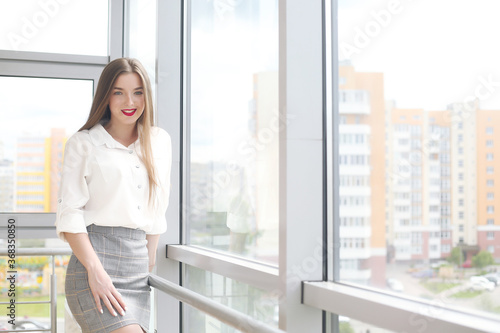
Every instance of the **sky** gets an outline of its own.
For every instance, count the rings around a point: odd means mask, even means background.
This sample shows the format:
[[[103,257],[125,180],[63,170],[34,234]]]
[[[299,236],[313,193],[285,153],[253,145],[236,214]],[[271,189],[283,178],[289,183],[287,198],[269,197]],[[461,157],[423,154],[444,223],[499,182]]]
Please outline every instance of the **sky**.
[[[357,71],[366,72],[384,72],[386,100],[395,100],[398,108],[423,108],[427,110],[444,110],[449,103],[462,102],[470,96],[475,96],[477,88],[481,95],[480,105],[482,109],[500,110],[500,44],[498,41],[500,1],[496,0],[339,0],[339,58],[349,58]],[[485,88],[479,88],[484,80],[499,83],[487,97]],[[360,36],[368,30],[372,36],[366,34],[368,42],[361,43]],[[348,54],[346,45],[355,46],[358,52]],[[385,12],[391,13],[389,17],[379,14]]]
[[[51,128],[64,128],[68,136],[77,131],[86,121],[91,105],[93,89],[93,82],[89,80],[76,80],[0,77],[0,100],[2,100],[2,108],[0,108],[0,141],[4,141],[4,157],[10,160],[15,160],[15,152],[16,138],[24,136],[36,136],[49,137]]]
[[[500,111],[500,45],[498,41],[500,0],[339,0],[339,59],[349,59],[358,72],[384,72],[385,99],[395,101],[398,108],[422,108],[428,110],[443,110],[451,103],[464,101],[481,91],[480,108]],[[23,0],[0,5],[8,6],[8,10],[0,10],[0,49],[103,55],[107,53],[107,3],[101,0],[74,0],[58,1]],[[69,133],[76,130],[86,118],[90,105],[89,84],[82,81],[19,79],[0,78],[0,97],[5,105],[0,111],[1,140],[6,144],[6,155],[12,156],[11,146],[15,136],[27,131],[35,133],[48,131],[51,126],[66,126]],[[256,56],[267,53],[262,50],[277,50],[271,45],[278,42],[263,30],[242,38],[249,40],[257,38],[260,44],[242,42],[240,46],[225,41],[233,40],[230,30],[218,35],[219,41],[208,35],[198,40],[198,48],[203,54],[212,47],[206,43],[217,42],[217,52],[230,55],[241,60],[232,69],[230,57],[213,57],[213,62],[202,65],[215,68],[216,73],[225,68],[227,72],[245,77],[246,94],[225,91],[228,100],[239,98],[240,107],[246,115],[252,88],[248,78],[253,70],[264,67],[254,61],[265,61]],[[139,14],[139,20],[134,25],[144,37],[137,39],[139,47],[131,51],[134,56],[143,57],[146,67],[151,70],[155,61],[144,52],[153,39],[149,17],[155,14],[149,0],[132,2]],[[235,81],[230,85],[219,82],[225,75],[213,75],[209,77],[198,77],[206,87],[220,86],[227,89],[238,86]],[[232,119],[236,114],[233,106],[217,111],[218,119]],[[242,63],[253,64],[243,74],[245,67],[237,67]],[[196,69],[198,59],[205,59],[203,55],[192,58]],[[244,49],[245,45],[257,46],[253,52]],[[237,130],[241,132],[247,124],[245,119]],[[267,10],[277,14],[271,5]],[[65,42],[54,42],[54,37]],[[214,128],[213,133],[223,133]]]

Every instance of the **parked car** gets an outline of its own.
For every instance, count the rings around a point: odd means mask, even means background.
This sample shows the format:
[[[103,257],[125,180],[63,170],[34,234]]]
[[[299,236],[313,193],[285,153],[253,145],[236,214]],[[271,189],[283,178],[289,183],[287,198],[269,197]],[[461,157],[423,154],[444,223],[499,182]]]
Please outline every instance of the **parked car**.
[[[489,291],[493,291],[495,287],[495,284],[486,278],[482,276],[472,276],[471,278],[470,276],[470,281],[469,290],[480,291],[488,290]]]
[[[472,266],[472,261],[469,259],[467,259],[462,265],[463,268],[471,268]]]
[[[500,283],[500,276],[496,275],[498,274],[490,274],[484,275],[484,277],[495,284],[495,286],[498,286]]]
[[[424,270],[417,271],[412,273],[411,276],[417,278],[430,278],[435,277],[435,273],[434,269],[422,269]]]
[[[387,282],[387,286],[392,290],[398,292],[402,292],[404,291],[404,287],[402,283],[398,280],[393,278],[388,278],[386,282]]]

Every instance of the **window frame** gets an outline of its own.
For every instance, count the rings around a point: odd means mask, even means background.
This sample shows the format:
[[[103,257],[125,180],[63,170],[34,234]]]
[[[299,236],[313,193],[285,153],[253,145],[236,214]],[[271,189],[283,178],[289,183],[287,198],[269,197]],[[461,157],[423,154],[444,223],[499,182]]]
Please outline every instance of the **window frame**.
[[[105,65],[111,60],[122,56],[123,42],[123,0],[109,0],[108,56],[95,56],[53,53],[22,51],[0,50],[0,76],[17,77],[92,80],[94,92],[101,72]],[[12,217],[16,219],[17,227],[23,231],[23,238],[56,238],[54,229],[55,213],[0,212],[0,220],[6,220]],[[4,229],[3,224],[0,229]]]

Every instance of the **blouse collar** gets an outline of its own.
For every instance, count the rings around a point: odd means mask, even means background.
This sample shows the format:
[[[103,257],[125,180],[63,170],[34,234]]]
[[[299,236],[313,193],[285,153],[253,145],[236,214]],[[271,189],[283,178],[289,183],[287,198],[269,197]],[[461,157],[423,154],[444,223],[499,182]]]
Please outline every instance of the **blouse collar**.
[[[96,146],[105,145],[109,148],[116,148],[129,149],[129,148],[116,141],[107,131],[103,126],[102,122],[100,122],[95,125],[89,130],[89,134],[93,144]],[[140,135],[142,130],[142,125],[138,124],[139,137],[137,139],[132,145],[138,144]]]

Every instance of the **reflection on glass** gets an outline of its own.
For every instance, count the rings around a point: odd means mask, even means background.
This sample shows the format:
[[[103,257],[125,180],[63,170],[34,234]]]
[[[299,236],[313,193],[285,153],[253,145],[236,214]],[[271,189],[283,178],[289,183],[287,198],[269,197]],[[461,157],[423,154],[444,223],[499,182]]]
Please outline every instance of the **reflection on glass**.
[[[0,110],[0,185],[0,212],[55,212],[57,205],[57,196],[65,142],[69,136],[76,132],[85,121],[89,113],[93,92],[93,82],[88,80],[43,79],[39,78],[0,77],[0,90],[2,94],[3,106]]]
[[[30,304],[19,304],[22,302],[50,302],[50,281],[52,273],[52,256],[21,256],[18,254],[15,260],[15,266],[12,268],[17,272],[15,285],[16,315],[16,325],[15,329],[24,329],[47,328],[50,326],[50,303]],[[64,332],[64,312],[65,296],[64,285],[66,269],[70,256],[68,255],[58,255],[54,257],[54,270],[57,281],[57,303],[58,331]],[[16,244],[17,248],[68,248],[67,244],[58,239],[17,239]],[[0,270],[0,288],[2,291],[0,298],[0,302],[10,302],[10,298],[8,293],[10,281],[7,278],[7,270]],[[8,257],[0,257],[0,263],[1,267],[8,267],[7,263]],[[9,319],[4,312],[0,317],[0,323],[7,324]],[[0,238],[0,248],[7,249],[7,240]],[[13,329],[15,328],[8,325],[7,329]]]
[[[278,137],[283,122],[278,115],[278,21],[277,1],[238,1],[222,6],[217,2],[192,2],[191,14],[190,115],[190,154],[188,219],[190,243],[230,252],[274,263],[278,261]]]
[[[391,292],[409,295],[485,311],[500,315],[500,241],[500,221],[495,215],[499,181],[495,175],[495,168],[500,168],[495,148],[500,134],[500,90],[490,83],[500,77],[497,69],[500,49],[492,40],[500,24],[491,9],[496,7],[496,1],[484,0],[478,2],[428,1],[393,3],[382,1],[356,1],[339,0],[339,113],[340,241],[340,280],[379,287]],[[483,55],[480,61],[470,61],[471,53]],[[465,18],[480,17],[466,26],[461,21]],[[456,13],[452,17],[446,13],[452,5]],[[423,28],[416,33],[414,25],[418,24]],[[447,48],[441,48],[443,40],[447,40]],[[429,52],[439,46],[440,52]],[[420,24],[424,16],[426,25]]]
[[[278,327],[278,299],[273,293],[267,292],[217,274],[206,271],[190,266],[186,266],[186,287],[213,300],[247,315],[259,321],[267,324],[271,326]],[[185,323],[184,326],[188,332],[196,333],[201,332],[239,332],[238,330],[223,324],[215,319],[200,312],[190,307],[186,307]]]
[[[25,51],[55,53],[87,55],[108,56],[108,1],[98,0],[75,0],[71,1],[51,0],[25,0],[5,2],[0,5],[0,32],[0,50]]]

